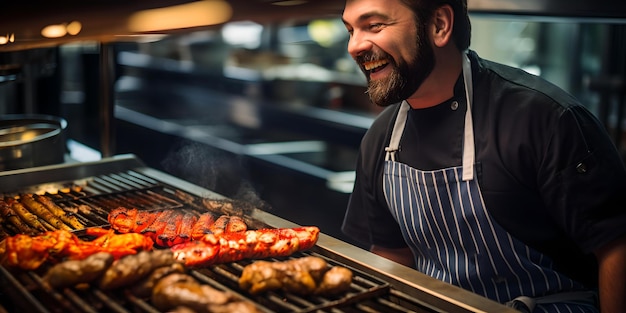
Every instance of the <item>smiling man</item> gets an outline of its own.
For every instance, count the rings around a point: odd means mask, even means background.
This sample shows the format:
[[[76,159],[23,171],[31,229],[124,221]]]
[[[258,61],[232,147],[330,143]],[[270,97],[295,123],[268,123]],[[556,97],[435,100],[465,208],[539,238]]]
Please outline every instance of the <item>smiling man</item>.
[[[342,19],[350,35],[348,50],[367,78],[369,98],[376,104],[387,107],[377,118],[363,139],[357,163],[357,178],[343,225],[345,233],[369,245],[372,252],[412,267],[434,277],[527,312],[600,312],[626,312],[626,184],[626,169],[612,141],[596,118],[574,98],[549,82],[520,70],[485,60],[469,49],[471,28],[465,0],[347,0]]]

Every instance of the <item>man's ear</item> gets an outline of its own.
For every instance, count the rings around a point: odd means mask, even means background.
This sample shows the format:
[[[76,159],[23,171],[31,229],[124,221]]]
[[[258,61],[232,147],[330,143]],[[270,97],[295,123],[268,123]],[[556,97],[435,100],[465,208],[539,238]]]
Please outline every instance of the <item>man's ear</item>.
[[[450,41],[452,37],[452,32],[454,24],[454,15],[453,10],[450,5],[443,5],[435,10],[433,16],[433,22],[431,28],[431,33],[433,40],[434,45],[441,48],[447,45]]]

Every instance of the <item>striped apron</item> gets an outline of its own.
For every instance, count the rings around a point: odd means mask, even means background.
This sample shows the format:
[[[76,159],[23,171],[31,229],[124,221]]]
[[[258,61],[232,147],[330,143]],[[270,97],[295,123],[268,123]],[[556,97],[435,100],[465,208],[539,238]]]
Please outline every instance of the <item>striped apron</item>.
[[[466,55],[463,59],[463,68],[467,105],[465,124],[462,166],[430,171],[418,170],[395,160],[395,154],[398,149],[410,105],[404,100],[396,118],[389,145],[386,149],[385,167],[383,179],[384,193],[391,212],[401,227],[404,238],[415,255],[416,268],[425,274],[527,312],[598,312],[594,305],[595,293],[587,292],[560,292],[564,290],[584,290],[582,285],[554,270],[551,259],[515,238],[494,221],[486,209],[474,171],[475,155],[471,105],[473,91],[470,62]]]

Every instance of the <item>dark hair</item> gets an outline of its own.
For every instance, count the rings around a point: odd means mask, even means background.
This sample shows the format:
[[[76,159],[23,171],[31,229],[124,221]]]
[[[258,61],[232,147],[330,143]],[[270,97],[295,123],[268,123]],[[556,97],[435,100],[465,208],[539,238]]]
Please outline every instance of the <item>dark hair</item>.
[[[471,25],[467,8],[467,0],[401,0],[405,5],[411,9],[414,13],[418,22],[423,24],[429,22],[435,9],[447,4],[452,7],[454,15],[453,40],[460,51],[466,50],[470,46],[471,32]]]

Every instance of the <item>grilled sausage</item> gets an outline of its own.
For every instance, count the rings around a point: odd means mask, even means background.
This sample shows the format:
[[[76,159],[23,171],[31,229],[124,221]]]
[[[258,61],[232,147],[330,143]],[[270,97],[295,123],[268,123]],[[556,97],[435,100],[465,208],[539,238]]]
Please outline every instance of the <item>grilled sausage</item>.
[[[325,260],[321,258],[312,256],[299,258],[280,262],[258,261],[244,267],[239,282],[239,287],[254,295],[257,295],[270,290],[281,290],[304,295],[322,294],[326,295],[337,294],[348,290],[352,281],[352,272],[347,268],[336,266],[330,268]]]
[[[170,265],[176,262],[171,251],[167,249],[164,250],[142,251],[134,255],[128,255],[114,262],[103,275],[99,282],[99,287],[104,290],[109,290],[131,285],[139,281],[151,273],[155,269],[161,267]]]
[[[73,286],[82,283],[88,283],[93,281],[103,274],[106,269],[113,263],[114,259],[113,255],[105,252],[98,252],[82,260],[70,260],[59,263],[51,267],[46,273],[43,278],[52,288],[57,288]]]

